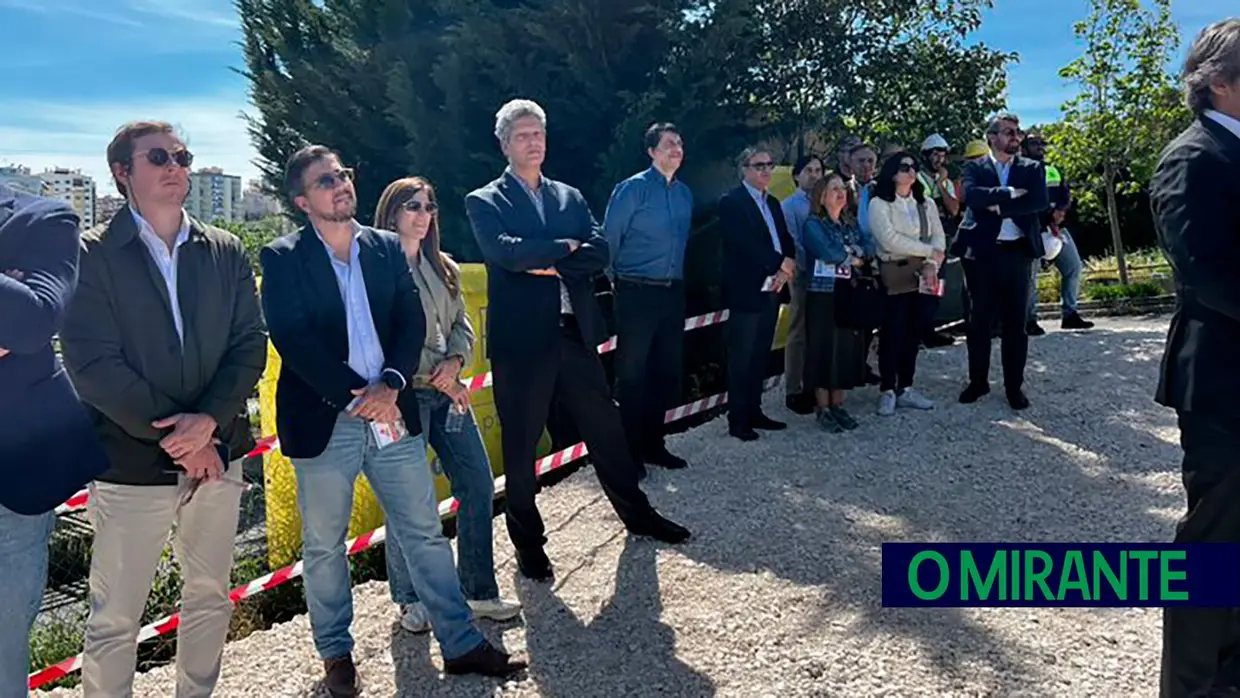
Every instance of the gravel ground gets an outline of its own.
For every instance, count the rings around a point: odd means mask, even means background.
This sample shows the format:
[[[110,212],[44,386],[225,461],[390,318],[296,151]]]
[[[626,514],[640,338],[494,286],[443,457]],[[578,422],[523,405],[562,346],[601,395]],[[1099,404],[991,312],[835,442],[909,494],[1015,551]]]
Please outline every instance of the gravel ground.
[[[437,645],[401,631],[383,583],[366,584],[355,589],[356,657],[370,696],[553,696],[558,698],[668,696],[1155,696],[1161,619],[1158,610],[1027,609],[901,610],[880,608],[880,544],[885,541],[1159,541],[1169,539],[1182,502],[1174,415],[1151,402],[1167,319],[1100,319],[1098,328],[1084,333],[1053,332],[1031,342],[1028,393],[1034,406],[1017,417],[996,392],[973,407],[954,402],[967,366],[963,345],[927,352],[920,361],[920,388],[940,403],[932,413],[903,412],[886,420],[873,416],[873,388],[853,397],[864,426],[850,435],[828,436],[783,408],[782,389],[766,394],[767,413],[792,422],[790,430],[747,444],[727,438],[722,418],[670,439],[669,447],[693,462],[686,472],[653,471],[645,487],[658,507],[699,535],[679,548],[627,538],[588,470],[539,495],[558,577],[552,586],[518,582],[502,518],[494,532],[501,588],[527,605],[523,622],[482,625],[489,638],[533,663],[528,673],[511,682],[441,676]],[[305,617],[228,645],[217,697],[318,696],[321,672]],[[171,666],[138,677],[137,696],[173,696]]]

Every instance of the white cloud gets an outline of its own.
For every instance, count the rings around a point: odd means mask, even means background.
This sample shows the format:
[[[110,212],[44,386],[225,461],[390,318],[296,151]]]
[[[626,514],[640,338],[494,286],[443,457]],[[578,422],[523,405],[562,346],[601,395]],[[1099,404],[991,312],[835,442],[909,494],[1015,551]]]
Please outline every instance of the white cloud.
[[[122,15],[114,11],[99,11],[92,6],[59,2],[50,3],[33,0],[0,0],[0,8],[35,13],[43,15],[70,15],[92,20],[135,28],[142,27],[142,23],[136,20]]]
[[[129,0],[128,7],[134,11],[197,24],[204,24],[222,27],[237,27],[239,22],[236,12],[230,2],[212,2],[208,0]]]
[[[165,120],[177,126],[195,157],[194,168],[216,166],[245,180],[256,179],[261,175],[251,161],[258,158],[239,112],[255,113],[237,93],[197,97],[173,101],[158,97],[113,103],[103,102],[69,104],[27,101],[9,101],[0,117],[0,164],[21,164],[38,171],[53,167],[80,169],[95,179],[100,194],[115,193],[106,163],[105,150],[117,127],[128,121],[138,119]],[[21,115],[23,122],[5,122],[5,115]]]

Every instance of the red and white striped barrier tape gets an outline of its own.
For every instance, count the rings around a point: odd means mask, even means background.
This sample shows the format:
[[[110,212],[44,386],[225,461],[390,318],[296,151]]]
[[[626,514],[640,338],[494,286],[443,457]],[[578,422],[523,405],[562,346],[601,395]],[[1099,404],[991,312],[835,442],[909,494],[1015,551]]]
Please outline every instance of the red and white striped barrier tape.
[[[303,574],[304,561],[300,560],[295,563],[234,588],[228,596],[234,604],[262,593],[299,577]],[[63,678],[81,669],[82,658],[80,654],[29,675],[28,688],[34,690]],[[535,464],[536,475],[545,475],[585,456],[589,451],[584,443],[577,444],[539,459]],[[726,403],[728,394],[722,393],[667,411],[664,423],[676,421]],[[179,626],[180,612],[140,628],[138,643],[170,633]],[[348,542],[346,548],[349,557],[372,547],[386,540],[386,528],[382,526]],[[453,496],[438,504],[440,518],[445,518],[456,513],[460,505]],[[505,489],[505,477],[501,475],[494,481],[495,495],[499,496]],[[780,383],[782,376],[774,376],[764,381],[763,389],[767,390]],[[268,448],[275,448],[279,445],[271,440]]]
[[[724,310],[686,318],[683,328],[686,332],[721,323],[727,320],[730,311]],[[89,493],[84,487],[56,509],[56,515],[64,514],[85,509]],[[462,383],[471,392],[477,392],[493,384],[492,372],[488,371],[482,374],[462,379]],[[258,446],[245,457],[258,456],[273,450],[270,446],[275,442],[275,436],[267,436],[260,440]],[[604,354],[615,350],[617,346],[617,337],[613,336],[598,346],[598,354]]]

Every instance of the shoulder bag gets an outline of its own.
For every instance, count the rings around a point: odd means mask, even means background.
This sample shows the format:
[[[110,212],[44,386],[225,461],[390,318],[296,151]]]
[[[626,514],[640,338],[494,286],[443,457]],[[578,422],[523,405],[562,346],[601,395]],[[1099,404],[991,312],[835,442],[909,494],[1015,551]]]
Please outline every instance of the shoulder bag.
[[[893,261],[881,261],[880,266],[881,281],[888,295],[896,295],[918,291],[920,285],[921,273],[925,258],[921,257],[909,257]],[[930,243],[931,237],[924,202],[917,205],[920,225],[919,240],[924,243]]]

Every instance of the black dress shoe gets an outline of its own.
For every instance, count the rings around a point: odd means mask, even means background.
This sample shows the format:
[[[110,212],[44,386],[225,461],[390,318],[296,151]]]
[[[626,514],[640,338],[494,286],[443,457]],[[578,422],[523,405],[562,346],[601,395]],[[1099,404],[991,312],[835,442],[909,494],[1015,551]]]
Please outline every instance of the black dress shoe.
[[[516,553],[518,568],[523,576],[534,581],[547,581],[553,578],[554,572],[550,561],[545,552],[542,548],[518,549]]]
[[[752,429],[742,429],[744,430],[729,428],[729,435],[742,441],[753,441],[759,439],[760,437],[758,433]]]
[[[652,510],[650,514],[626,526],[627,530],[635,535],[649,537],[670,544],[676,544],[681,543],[689,539],[691,534],[689,530],[665,518]]]
[[[1089,329],[1095,326],[1095,323],[1086,320],[1076,313],[1072,313],[1063,316],[1061,323],[1061,328],[1066,330],[1085,329]]]
[[[506,677],[521,671],[527,667],[527,662],[513,660],[506,654],[493,647],[488,641],[483,643],[463,656],[444,661],[444,673],[453,675],[470,674],[476,674],[491,677]]]
[[[970,404],[975,402],[990,392],[990,388],[988,384],[984,384],[970,383],[959,396],[959,402],[965,404]]]
[[[1024,410],[1030,406],[1030,402],[1021,389],[1009,389],[1004,392],[1006,392],[1007,399],[1011,407],[1015,410]]]
[[[1042,336],[1047,332],[1036,322],[1031,322],[1026,325],[1026,334],[1031,337],[1036,336]]]
[[[877,385],[881,384],[881,377],[871,369],[867,369],[866,383],[869,385]]]
[[[354,698],[360,695],[361,683],[350,654],[345,656],[324,661],[325,673],[324,687],[331,698]]]
[[[653,449],[645,455],[644,460],[645,463],[669,469],[682,469],[688,466],[687,461],[671,453],[664,447]]]
[[[760,414],[752,420],[752,428],[771,431],[783,430],[787,428],[788,424],[773,419],[763,414]]]
[[[794,413],[801,415],[806,415],[813,414],[815,405],[813,396],[809,394],[798,394],[788,395],[785,400],[787,408]]]

